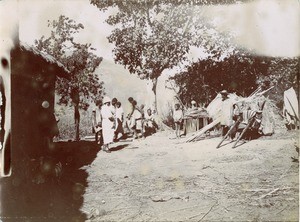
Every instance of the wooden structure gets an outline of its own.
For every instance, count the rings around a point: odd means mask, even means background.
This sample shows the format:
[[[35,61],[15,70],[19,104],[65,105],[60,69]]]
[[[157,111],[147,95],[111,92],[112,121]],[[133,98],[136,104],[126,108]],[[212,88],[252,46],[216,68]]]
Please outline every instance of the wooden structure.
[[[57,61],[50,55],[40,52],[35,48],[21,43],[19,46],[14,48],[11,53],[11,84],[12,106],[12,156],[16,155],[21,151],[28,154],[32,158],[37,157],[47,149],[45,142],[48,137],[54,136],[57,130],[57,124],[54,115],[55,82],[57,76],[63,77],[67,78],[69,74],[62,64]]]
[[[191,133],[195,132],[201,129],[207,125],[208,125],[209,119],[208,117],[204,116],[203,117],[199,117],[191,118],[193,117],[187,118],[185,118],[183,123],[184,133],[185,135]]]
[[[53,136],[57,130],[57,124],[54,115],[55,82],[57,76],[68,78],[69,72],[58,62],[51,56],[41,52],[35,48],[21,43],[16,45],[11,51],[11,57],[9,62],[11,71],[10,74],[11,80],[11,135],[10,146],[5,148],[9,148],[5,153],[5,157],[2,161],[1,165],[8,165],[4,168],[11,168],[8,177],[1,179],[0,187],[1,191],[1,218],[30,218],[36,214],[36,209],[30,205],[39,207],[40,203],[35,201],[41,201],[39,197],[34,195],[38,189],[44,192],[53,192],[53,190],[45,190],[35,185],[33,177],[35,170],[43,157],[49,155],[53,147],[48,146],[47,140]],[[5,119],[6,121],[10,121],[10,119]]]
[[[184,115],[183,126],[183,130],[185,135],[198,131],[207,125],[208,125],[209,121],[209,117],[208,114],[205,109],[201,110],[197,110],[199,109],[195,110],[188,110]]]

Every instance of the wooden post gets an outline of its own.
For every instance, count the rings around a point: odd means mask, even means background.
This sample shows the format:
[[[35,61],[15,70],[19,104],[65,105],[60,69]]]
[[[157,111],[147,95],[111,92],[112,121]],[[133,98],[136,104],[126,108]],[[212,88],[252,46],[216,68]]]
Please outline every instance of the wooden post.
[[[228,137],[235,127],[239,125],[241,121],[239,118],[230,128],[219,144],[218,144],[216,148],[219,148],[226,138]]]
[[[243,130],[241,134],[240,134],[238,138],[234,144],[232,148],[235,148],[237,144],[244,134],[253,123],[255,116],[251,118],[246,126]]]

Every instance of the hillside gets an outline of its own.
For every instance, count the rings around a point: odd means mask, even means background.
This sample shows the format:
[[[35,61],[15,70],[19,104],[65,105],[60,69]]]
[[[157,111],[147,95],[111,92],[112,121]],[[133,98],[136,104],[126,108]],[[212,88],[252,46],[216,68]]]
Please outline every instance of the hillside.
[[[115,97],[125,106],[127,102],[128,97],[132,97],[137,100],[139,104],[145,103],[149,98],[146,88],[148,87],[146,81],[140,79],[135,75],[130,74],[128,70],[124,69],[122,65],[115,64],[113,61],[103,60],[99,67],[95,72],[99,75],[100,80],[104,82],[105,93],[111,98]]]
[[[121,102],[126,113],[128,110],[128,97],[133,97],[139,104],[144,104],[148,107],[152,106],[154,93],[153,95],[151,89],[146,80],[139,79],[136,75],[130,74],[128,70],[124,69],[122,65],[115,64],[113,61],[106,60],[104,59],[98,68],[95,73],[99,75],[99,79],[104,82],[105,94],[111,98],[115,97]],[[73,121],[74,111],[73,107],[69,107],[61,106],[56,104],[55,111],[59,115],[60,121],[58,124],[60,132],[60,139],[73,139],[74,131],[74,119]],[[172,92],[164,87],[164,83],[166,76],[162,76],[159,80],[158,85],[158,104],[161,110],[163,109],[168,112],[169,101],[173,98]],[[90,104],[90,108],[86,111],[80,111],[81,115],[80,134],[83,137],[91,133],[91,114],[92,110],[95,106],[95,104]],[[56,101],[58,100],[58,96],[56,96]]]

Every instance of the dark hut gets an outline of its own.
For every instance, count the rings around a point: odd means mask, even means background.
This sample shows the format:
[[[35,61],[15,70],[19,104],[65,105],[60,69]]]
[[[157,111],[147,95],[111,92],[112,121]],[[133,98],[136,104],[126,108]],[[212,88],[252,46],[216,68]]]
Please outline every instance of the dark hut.
[[[11,79],[12,121],[12,166],[14,161],[14,156],[18,156],[20,152],[25,154],[29,158],[37,158],[44,153],[48,151],[49,146],[48,142],[57,132],[57,125],[54,114],[55,84],[56,77],[61,77],[68,78],[68,70],[59,62],[53,57],[36,49],[35,47],[20,43],[20,45],[14,48],[11,52]]]

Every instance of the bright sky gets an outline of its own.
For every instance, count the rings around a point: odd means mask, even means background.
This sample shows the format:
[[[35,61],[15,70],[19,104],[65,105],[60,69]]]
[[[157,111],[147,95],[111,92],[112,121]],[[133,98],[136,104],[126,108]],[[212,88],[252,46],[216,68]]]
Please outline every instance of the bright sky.
[[[236,5],[212,6],[204,8],[204,16],[215,24],[220,32],[227,33],[234,33],[236,36],[231,40],[236,43],[242,48],[253,51],[260,55],[271,56],[300,56],[300,23],[300,5],[299,0],[254,0],[249,3],[241,3]],[[108,15],[100,12],[96,7],[91,5],[89,0],[2,0],[0,3],[0,23],[1,45],[7,45],[7,38],[11,38],[14,29],[19,18],[20,40],[32,46],[35,39],[39,39],[43,35],[48,36],[50,31],[47,25],[47,21],[56,19],[62,14],[67,16],[84,25],[85,29],[81,31],[78,40],[83,43],[91,43],[93,47],[97,49],[97,55],[98,55],[109,61],[113,61],[112,51],[113,45],[109,44],[107,38],[112,28],[104,22]],[[161,78],[159,85],[160,90],[163,94],[157,96],[165,99],[168,92],[172,98],[171,93],[164,90],[164,81],[169,74],[173,74],[180,71],[178,67],[173,70],[166,70]],[[192,48],[190,54],[190,58],[194,61],[205,55],[202,49]],[[136,79],[136,83],[140,85],[140,80]],[[107,93],[115,94],[112,91]],[[164,105],[166,101],[162,101]]]
[[[220,6],[211,6],[205,8],[205,16],[216,24],[220,32],[225,32],[235,33],[235,38],[232,40],[237,43],[240,47],[253,50],[259,54],[273,56],[300,56],[300,23],[300,5],[299,0],[256,0],[249,3],[242,3],[234,5]],[[19,14],[20,20],[20,37],[22,41],[33,44],[34,40],[49,34],[49,29],[47,26],[47,20],[57,19],[59,15],[63,14],[81,23],[85,26],[85,30],[80,33],[80,41],[85,42],[90,42],[96,48],[99,55],[107,59],[112,60],[112,53],[113,45],[109,44],[106,37],[113,28],[105,23],[108,14],[101,13],[96,7],[91,5],[88,0],[49,0],[45,1],[37,0],[27,0],[11,1],[0,1],[1,23],[1,34],[8,32],[13,26],[9,23],[14,23],[16,15]],[[194,47],[190,55],[196,59],[204,53]],[[13,2],[19,2],[19,7],[13,6]],[[3,9],[3,5],[12,5],[9,9],[5,8]]]
[[[107,59],[112,60],[112,55],[111,50],[113,49],[113,45],[109,44],[106,36],[108,35],[112,28],[104,22],[107,17],[106,13],[101,13],[97,8],[93,6],[86,0],[50,0],[46,1],[36,0],[23,0],[19,1],[20,23],[20,39],[25,42],[32,44],[34,43],[34,39],[38,39],[43,35],[48,36],[50,32],[49,28],[47,26],[48,22],[46,21],[56,19],[61,15],[65,15],[73,19],[78,23],[82,23],[86,29],[83,29],[78,36],[78,41],[85,43],[92,43],[92,46],[97,49],[97,54]]]
[[[273,56],[300,56],[300,0],[257,0],[248,3],[225,6],[214,6],[207,9],[206,14],[207,17],[214,20],[220,31],[235,33],[234,41],[243,48],[253,50],[260,55]]]

